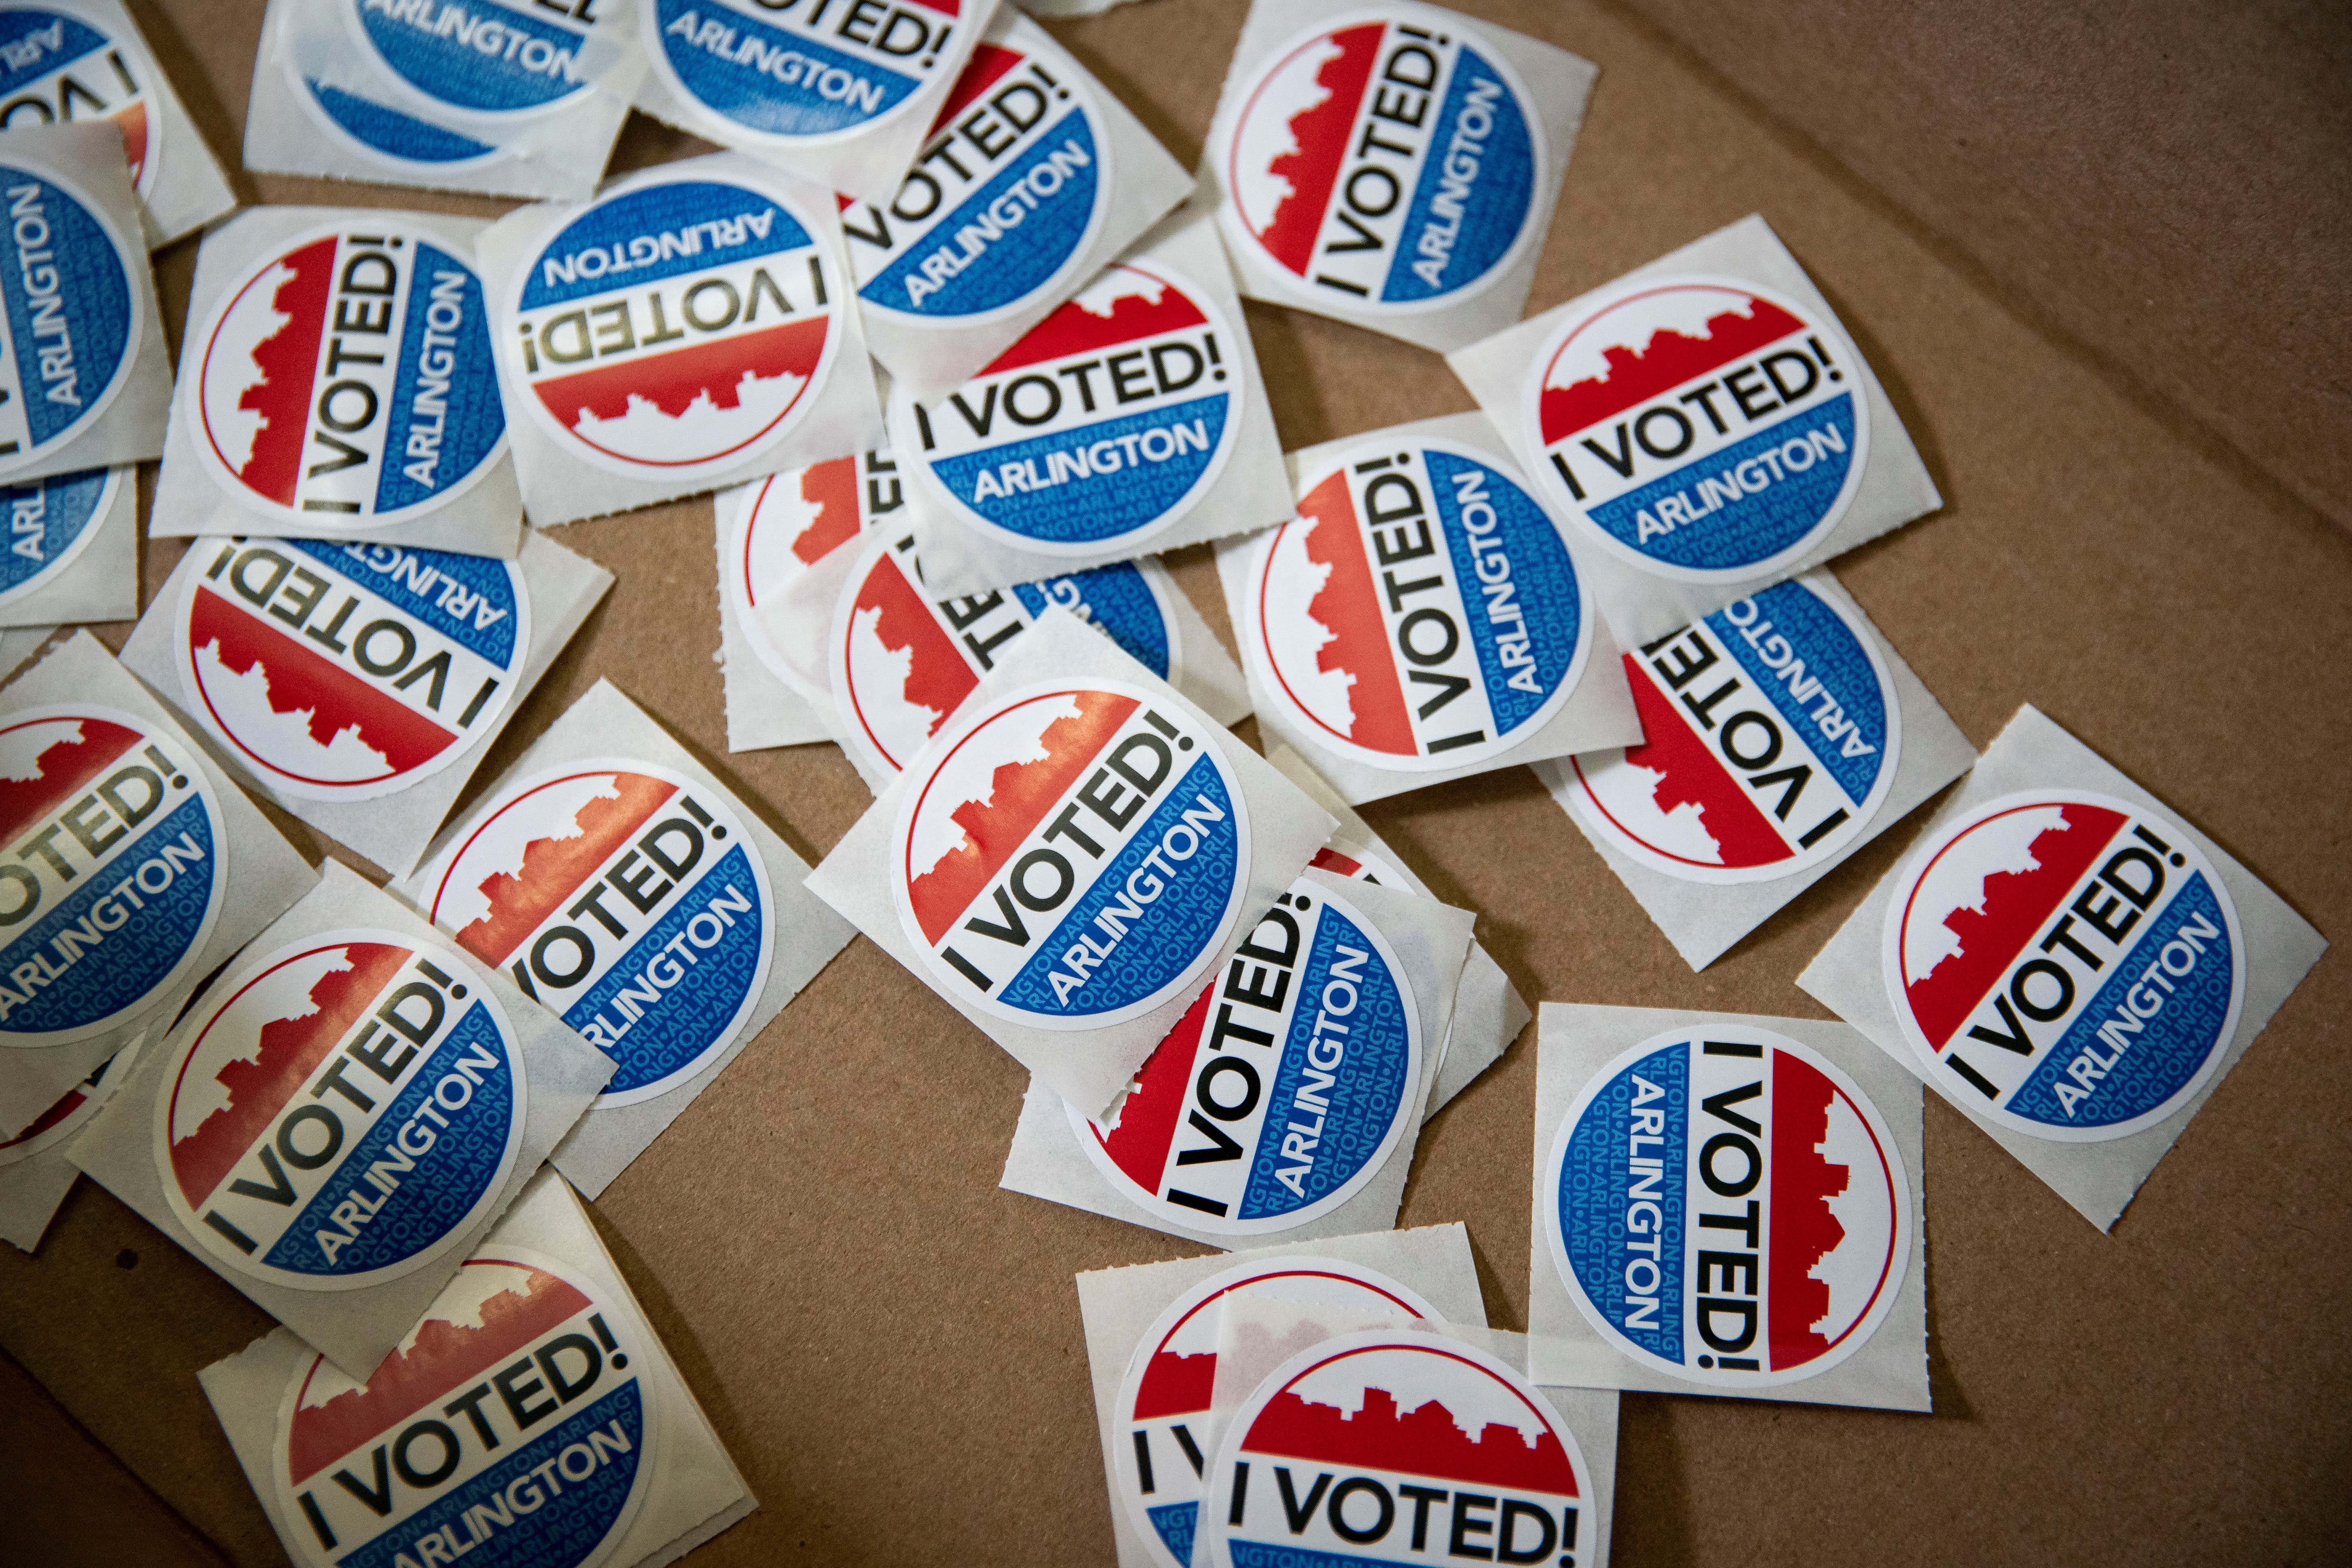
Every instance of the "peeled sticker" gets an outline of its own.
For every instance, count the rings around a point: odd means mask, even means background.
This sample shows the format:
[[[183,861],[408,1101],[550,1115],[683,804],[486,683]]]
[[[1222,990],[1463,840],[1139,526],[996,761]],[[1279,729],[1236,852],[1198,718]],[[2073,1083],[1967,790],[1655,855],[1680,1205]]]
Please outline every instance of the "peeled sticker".
[[[92,1116],[128,1071],[139,1046],[134,1042],[90,1074],[29,1124],[6,1139],[0,1139],[0,1173],[5,1173],[63,1144]]]
[[[5,532],[0,536],[0,616],[42,613],[45,596],[60,588],[67,575],[117,518],[117,508],[136,500],[125,491],[126,481],[136,490],[131,469],[127,467],[58,474],[0,489],[0,513],[5,516]],[[108,597],[110,605],[131,615],[137,611],[135,582],[126,591]]]
[[[0,310],[5,310],[6,363],[0,371],[0,390],[9,395],[0,408],[0,477],[43,472],[54,455],[96,426],[129,384],[142,353],[152,289],[144,245],[133,245],[97,197],[60,172],[33,159],[14,157],[12,149],[0,149],[0,199],[5,200],[15,264],[0,268]]]

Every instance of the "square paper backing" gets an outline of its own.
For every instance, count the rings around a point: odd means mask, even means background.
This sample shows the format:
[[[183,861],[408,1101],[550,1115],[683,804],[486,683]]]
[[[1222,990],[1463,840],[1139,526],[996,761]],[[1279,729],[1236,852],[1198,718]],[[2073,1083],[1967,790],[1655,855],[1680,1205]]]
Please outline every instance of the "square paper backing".
[[[140,543],[137,527],[137,475],[135,467],[127,465],[114,471],[119,477],[102,514],[90,520],[87,542],[78,539],[79,552],[56,576],[0,610],[0,627],[17,628],[131,618],[138,611]]]
[[[734,752],[823,742],[833,738],[832,727],[815,705],[772,673],[753,649],[725,585],[731,545],[737,537],[736,511],[751,505],[758,488],[753,484],[714,497],[716,551],[721,590],[719,600],[720,647],[718,655],[724,684],[728,750]]]
[[[219,163],[184,107],[171,79],[155,59],[134,19],[119,0],[46,0],[42,9],[80,16],[125,47],[126,60],[140,80],[155,123],[148,140],[154,174],[150,194],[141,200],[147,241],[152,250],[167,245],[234,209],[237,204]]]
[[[112,1079],[101,1079],[96,1088],[96,1106],[87,1100],[58,1126],[47,1130],[41,1136],[58,1140],[11,1163],[0,1164],[0,1238],[28,1253],[35,1251],[51,1219],[81,1173],[66,1157],[64,1147],[87,1123],[128,1077],[144,1036],[118,1051],[120,1070]]]
[[[1833,1023],[1733,1014],[1545,1003],[1540,1024],[1532,1163],[1534,1192],[1530,1240],[1528,1327],[1530,1377],[1540,1383],[1783,1402],[1929,1411],[1930,1395],[1927,1352],[1925,1205],[1921,1093],[1917,1084],[1874,1052],[1859,1032]],[[1678,1378],[1645,1366],[1612,1345],[1586,1320],[1559,1273],[1549,1241],[1544,1175],[1562,1121],[1580,1093],[1607,1063],[1654,1036],[1730,1023],[1775,1031],[1815,1050],[1848,1074],[1875,1105],[1894,1136],[1910,1192],[1910,1248],[1898,1292],[1868,1341],[1831,1369],[1797,1382],[1736,1392]]]
[[[1930,820],[1920,839],[1976,805],[2014,792],[2045,786],[2074,786],[2101,792],[2161,814],[2185,829],[2193,844],[2214,866],[2240,918],[2248,959],[2239,1020],[2217,1066],[2180,1110],[2139,1132],[2103,1142],[2072,1142],[2041,1139],[1990,1122],[1973,1106],[1930,1081],[1931,1087],[2102,1230],[2109,1230],[2147,1176],[2326,949],[2325,938],[2241,863],[2190,823],[2030,705],[2021,708],[1980,758],[1966,783]],[[1897,1062],[1926,1081],[1895,1017],[1884,978],[1882,935],[1895,888],[1916,852],[1916,847],[1878,885],[1797,979],[1797,984],[1881,1046]]]

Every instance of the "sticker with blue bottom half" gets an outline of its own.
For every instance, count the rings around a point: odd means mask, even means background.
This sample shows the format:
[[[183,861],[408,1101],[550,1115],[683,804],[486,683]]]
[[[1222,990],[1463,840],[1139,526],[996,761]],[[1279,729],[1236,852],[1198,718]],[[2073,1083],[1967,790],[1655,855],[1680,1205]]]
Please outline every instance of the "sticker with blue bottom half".
[[[58,577],[100,533],[101,521],[110,515],[128,468],[100,468],[52,476],[0,489],[0,508],[5,508],[5,531],[0,545],[0,607],[31,595]]]
[[[148,266],[145,249],[131,247],[94,200],[61,181],[23,167],[0,163],[0,190],[13,256],[0,268],[0,327],[5,327],[6,355],[0,373],[0,476],[26,468],[92,428],[127,383],[142,331],[142,301],[134,279],[143,279]]]
[[[845,140],[898,118],[935,79],[959,26],[959,0],[910,0],[885,6],[870,4],[776,5],[771,0],[652,0],[643,8],[648,57],[670,90],[727,123],[732,134],[776,152]]]

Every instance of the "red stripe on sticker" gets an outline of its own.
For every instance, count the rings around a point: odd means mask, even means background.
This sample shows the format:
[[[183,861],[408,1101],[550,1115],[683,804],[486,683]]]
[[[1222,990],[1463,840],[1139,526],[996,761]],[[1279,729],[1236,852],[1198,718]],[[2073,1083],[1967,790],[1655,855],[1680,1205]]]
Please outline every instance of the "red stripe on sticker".
[[[1108,313],[1092,310],[1076,300],[1062,305],[978,374],[984,377],[1045,361],[1075,356],[1206,324],[1206,317],[1192,300],[1171,284],[1163,283],[1157,301],[1138,293],[1122,294],[1114,300]]]
[[[707,395],[716,408],[738,407],[743,383],[794,375],[806,382],[821,360],[831,323],[829,317],[817,317],[535,383],[532,390],[563,426],[577,433],[583,417],[603,421],[618,420],[627,414],[634,403],[649,404],[674,419],[683,415],[698,399]],[[679,463],[703,462],[724,452],[677,459]],[[747,445],[765,433],[764,428],[737,446]]]
[[[1624,656],[1646,742],[1624,751],[1626,764],[1664,774],[1654,791],[1658,812],[1667,816],[1685,802],[1697,806],[1705,832],[1717,843],[1722,867],[1743,868],[1769,864],[1790,858],[1789,846],[1675,704],[1643,671],[1634,655]],[[1654,844],[1656,853],[1669,853]]]
[[[1143,1065],[1135,1087],[1120,1107],[1118,1125],[1107,1136],[1095,1134],[1108,1158],[1139,1188],[1160,1197],[1173,1136],[1181,1120],[1202,1035],[1216,987],[1213,983],[1204,990]]]
[[[1025,58],[1020,52],[984,42],[977,46],[927,134],[927,141]]]
[[[910,655],[901,695],[907,704],[929,710],[938,715],[927,732],[934,734],[978,684],[979,676],[933,614],[932,607],[892,558],[885,555],[861,586],[855,604],[856,611],[874,614],[873,634],[885,650]],[[890,749],[866,722],[854,686],[849,696],[869,741],[887,758]]]
[[[1275,157],[1268,165],[1268,174],[1286,180],[1292,189],[1278,204],[1259,239],[1271,255],[1292,272],[1305,275],[1348,151],[1356,114],[1375,65],[1386,24],[1375,22],[1339,30],[1328,38],[1341,51],[1321,66],[1315,80],[1328,95],[1319,103],[1293,116],[1288,122],[1295,151]]]
[[[1316,657],[1318,670],[1352,674],[1349,702],[1352,717],[1347,739],[1372,750],[1410,757],[1417,752],[1409,713],[1380,609],[1379,594],[1365,551],[1344,472],[1338,472],[1316,487],[1298,505],[1299,519],[1308,529],[1303,544],[1307,559],[1330,569],[1323,587],[1309,603],[1308,617],[1332,636]]]
[[[482,879],[475,889],[487,900],[489,911],[457,932],[458,943],[484,962],[500,967],[528,937],[677,793],[677,786],[646,775],[618,772],[612,775],[615,796],[593,800],[568,821],[550,821],[550,834],[527,844],[519,873],[496,872]],[[485,822],[453,858],[452,868],[464,862],[466,852],[490,825]],[[527,809],[528,794],[505,809]],[[557,780],[530,792],[534,795],[569,780]],[[436,898],[436,910],[447,891],[446,883]],[[559,836],[565,827],[573,830],[568,837]]]
[[[1602,351],[1608,373],[1561,387],[1547,387],[1540,395],[1539,422],[1547,446],[1598,424],[1675,387],[1804,329],[1801,321],[1768,301],[1751,298],[1751,315],[1727,310],[1708,318],[1703,338],[1664,329],[1655,331],[1641,345],[1612,345]]]
[[[1849,1165],[1824,1161],[1818,1146],[1828,1135],[1829,1110],[1839,1091],[1823,1074],[1789,1051],[1771,1052],[1770,1204],[1767,1328],[1770,1369],[1780,1371],[1814,1360],[1831,1349],[1829,1339],[1813,1331],[1832,1307],[1829,1284],[1812,1277],[1812,1270],[1845,1239],[1845,1231],[1828,1201],[1847,1192],[1858,1175]]]
[[[237,473],[257,493],[288,507],[294,503],[307,442],[313,387],[339,240],[331,235],[286,256],[278,265],[291,274],[274,289],[270,308],[287,318],[286,322],[252,350],[251,360],[263,377],[239,397],[236,407],[263,416],[247,460]],[[274,268],[247,286],[256,288],[277,272]],[[234,310],[222,316],[225,326]]]
[[[1486,1423],[1477,1436],[1467,1435],[1440,1398],[1425,1398],[1410,1410],[1401,1410],[1391,1391],[1372,1385],[1362,1390],[1362,1406],[1351,1414],[1329,1405],[1306,1400],[1287,1388],[1274,1397],[1255,1419],[1244,1447],[1250,1453],[1292,1457],[1328,1465],[1383,1470],[1563,1497],[1579,1496],[1572,1465],[1548,1422],[1537,1442],[1529,1444],[1519,1426],[1506,1423]],[[1465,1362],[1461,1374],[1493,1379],[1484,1369]]]
[[[15,846],[21,835],[58,809],[142,739],[138,731],[96,718],[35,720],[0,731],[1,736],[22,730],[56,732],[33,761],[31,773],[22,778],[0,778],[0,845]],[[37,743],[43,737],[37,733],[25,743]]]

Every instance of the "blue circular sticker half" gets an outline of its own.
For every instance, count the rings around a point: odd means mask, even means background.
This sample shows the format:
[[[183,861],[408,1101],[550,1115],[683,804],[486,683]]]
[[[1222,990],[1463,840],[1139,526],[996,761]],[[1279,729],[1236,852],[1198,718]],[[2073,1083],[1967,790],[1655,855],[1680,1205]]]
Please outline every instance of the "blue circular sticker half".
[[[1539,483],[1604,549],[1646,572],[1690,582],[1728,582],[1792,566],[1844,516],[1866,465],[1870,411],[1854,352],[1828,315],[1742,279],[1682,275],[1635,279],[1590,295],[1537,352],[1522,404],[1528,447],[1540,455]]]
[[[1409,978],[1370,921],[1320,884],[1302,880],[1276,900],[1239,948],[1231,978],[1213,982],[1153,1054],[1107,1125],[1068,1107],[1072,1132],[1106,1181],[1160,1223],[1218,1234],[1258,1236],[1303,1225],[1337,1210],[1376,1175],[1420,1115],[1423,1044]]]
[[[1211,296],[1171,268],[1149,262],[1115,264],[959,389],[922,404],[902,394],[893,397],[893,447],[912,453],[956,517],[991,537],[1038,552],[1073,556],[1140,550],[1189,513],[1223,469],[1244,420],[1244,384],[1224,363],[1236,340]]]
[[[1396,770],[1433,771],[1494,759],[1536,733],[1567,700],[1588,661],[1593,620],[1559,528],[1498,459],[1451,441],[1372,437],[1302,482],[1297,518],[1263,537],[1250,574],[1242,641],[1292,729],[1349,760]]]
[[[278,1408],[270,1465],[281,1538],[308,1568],[391,1568],[465,1559],[484,1568],[593,1568],[627,1531],[659,1471],[666,1425],[657,1384],[646,1374],[656,1352],[630,1306],[580,1270],[535,1249],[492,1245],[465,1261],[399,1347],[359,1383],[320,1356],[302,1358]]]
[[[621,1064],[596,1103],[603,1108],[639,1103],[686,1083],[722,1057],[759,1003],[777,932],[767,871],[740,816],[729,802],[672,769],[640,760],[604,760],[563,764],[513,784],[482,808],[477,825],[428,879],[429,916],[485,965],[508,971],[516,984]]]
[[[157,725],[116,709],[83,704],[54,704],[19,710],[0,724],[0,837],[19,850],[0,877],[0,1044],[43,1047],[67,1044],[131,1022],[189,974],[201,955],[226,892],[228,841],[211,784],[186,747]]]
[[[56,178],[0,162],[0,202],[5,202],[12,257],[0,269],[0,325],[5,325],[6,360],[0,372],[0,476],[29,465],[95,425],[128,380],[142,329],[142,303],[134,282],[147,268],[145,251],[128,245],[95,201]]]
[[[525,115],[565,103],[592,85],[579,58],[593,26],[593,4],[505,4],[499,0],[336,0],[366,50],[405,86],[437,104],[476,115]]]
[[[1546,160],[1541,124],[1527,90],[1507,63],[1451,15],[1442,31],[1419,8],[1408,14],[1376,7],[1327,23],[1276,49],[1244,89],[1224,146],[1225,202],[1220,215],[1238,250],[1271,265],[1303,296],[1353,317],[1402,313],[1451,305],[1475,296],[1509,270],[1534,238]]]
[[[1624,659],[1645,740],[1637,746],[1570,757],[1571,805],[1580,822],[1604,842],[1652,869],[1689,881],[1725,884],[1783,878],[1835,861],[1865,837],[1898,770],[1902,715],[1891,672],[1860,612],[1794,579],[1745,599]]]
[[[842,340],[835,264],[814,235],[819,221],[748,183],[656,175],[599,198],[548,239],[518,272],[508,303],[509,370],[530,415],[568,456],[639,479],[675,479],[734,468],[782,438],[815,404]]]
[[[491,1207],[518,1156],[528,1099],[522,1058],[511,1023],[469,962],[438,944],[385,931],[349,929],[299,940],[226,979],[186,1025],[156,1107],[156,1152],[168,1201],[197,1247],[233,1276],[294,1289],[333,1292],[404,1276],[448,1250]]]
[[[1582,1090],[1557,1131],[1540,1193],[1544,1230],[1553,1265],[1580,1313],[1613,1348],[1648,1368],[1727,1392],[1797,1382],[1833,1368],[1869,1341],[1903,1287],[1911,1254],[1911,1192],[1900,1152],[1880,1111],[1845,1073],[1815,1051],[1780,1034],[1742,1025],[1713,1024],[1652,1038],[1609,1063]]]
[[[135,191],[143,197],[152,192],[161,162],[166,123],[159,104],[149,98],[142,77],[152,67],[134,39],[114,37],[79,15],[37,5],[11,5],[0,14],[0,131],[58,122],[111,121],[121,133]]]
[[[201,345],[195,374],[182,377],[180,396],[192,445],[216,484],[246,510],[262,518],[360,530],[421,519],[471,489],[504,451],[505,427],[481,281],[451,241],[386,215],[387,219],[321,229],[293,238],[232,283],[193,341]]]
[[[994,1016],[1038,1028],[1097,1028],[1140,1016],[1196,984],[1237,920],[1251,858],[1246,799],[1215,735],[1191,714],[1141,689],[1100,679],[1079,684],[1024,687],[958,721],[908,783],[894,830],[892,894],[906,938],[932,983],[952,1000]]]
[[[870,310],[957,326],[980,324],[1045,301],[1066,286],[1105,220],[1113,174],[1108,128],[1076,64],[1055,51],[1046,57],[984,42],[976,47],[888,208],[866,203],[842,216],[861,300]]]
[[[1888,997],[1902,1033],[1932,1083],[1952,1101],[1999,1125],[2049,1141],[2089,1142],[2118,1138],[2156,1124],[2189,1104],[2218,1067],[2234,1035],[2245,991],[2246,942],[2227,885],[2185,829],[2165,816],[2095,792],[2064,788],[2011,794],[1967,812],[1925,838],[1897,875],[1886,919],[1882,954]]]
[[[14,486],[0,487],[0,508],[5,508],[5,538],[0,538],[0,606],[16,603],[52,582],[89,545],[116,500],[126,468],[100,468],[51,476]]]
[[[643,13],[648,56],[672,92],[727,122],[734,135],[775,152],[839,142],[888,122],[909,107],[940,71],[959,23],[960,0],[912,0],[887,5],[777,5],[771,0],[650,0]]]
[[[303,98],[324,124],[372,153],[394,160],[451,170],[466,164],[486,162],[501,154],[501,149],[312,78],[296,76]]]

